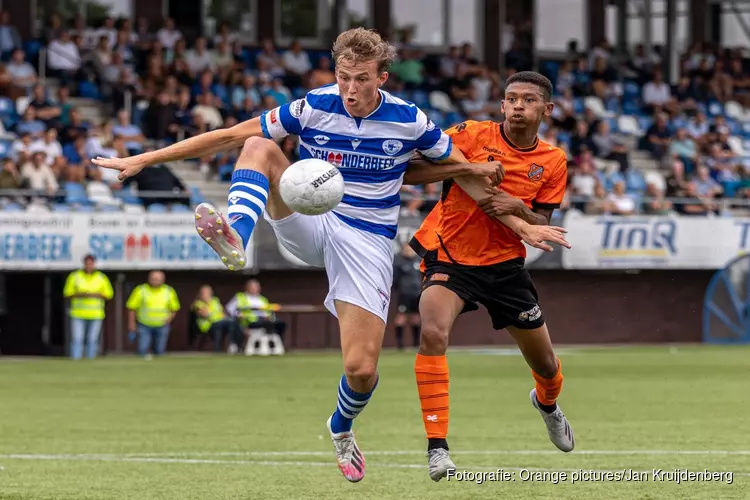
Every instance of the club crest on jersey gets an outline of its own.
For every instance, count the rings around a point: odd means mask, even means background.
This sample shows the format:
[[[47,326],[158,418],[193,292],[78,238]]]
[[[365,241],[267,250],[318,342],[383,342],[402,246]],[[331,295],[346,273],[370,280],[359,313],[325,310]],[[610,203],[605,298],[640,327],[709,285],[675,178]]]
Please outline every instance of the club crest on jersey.
[[[317,144],[322,146],[329,142],[330,138],[324,135],[317,135],[313,138]]]
[[[401,151],[403,147],[403,142],[396,140],[387,140],[383,142],[382,148],[384,152],[389,155],[393,156],[397,154]]]
[[[289,109],[290,113],[293,117],[298,118],[300,117],[302,113],[306,103],[305,99],[299,99],[290,104]]]
[[[539,181],[542,179],[544,172],[544,167],[539,165],[535,163],[532,163],[529,168],[528,174],[528,178],[533,181]]]

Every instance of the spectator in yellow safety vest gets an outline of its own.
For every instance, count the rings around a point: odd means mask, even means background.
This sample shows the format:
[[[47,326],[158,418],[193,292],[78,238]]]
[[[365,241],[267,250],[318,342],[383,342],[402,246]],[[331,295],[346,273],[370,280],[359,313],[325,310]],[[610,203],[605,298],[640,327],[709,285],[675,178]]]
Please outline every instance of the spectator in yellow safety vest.
[[[238,292],[226,306],[227,311],[231,317],[235,318],[237,322],[243,330],[248,329],[260,328],[269,331],[269,333],[277,333],[283,339],[286,324],[284,322],[277,320],[275,313],[281,310],[281,306],[270,302],[267,298],[261,295],[261,287],[259,281],[255,279],[247,280],[244,292]]]
[[[197,297],[192,306],[193,310],[196,315],[198,328],[201,333],[211,335],[214,341],[214,348],[215,352],[221,352],[223,349],[224,337],[228,338],[230,346],[239,344],[242,339],[242,335],[237,324],[225,314],[224,308],[219,298],[214,295],[212,287],[208,285],[203,285],[200,289]]]
[[[86,255],[83,261],[83,269],[72,272],[68,277],[65,283],[63,293],[65,299],[70,299],[69,315],[71,323],[71,337],[69,347],[69,354],[72,359],[80,359],[83,355],[85,340],[86,348],[86,358],[91,359],[95,358],[99,349],[99,341],[103,320],[105,316],[105,301],[113,299],[113,289],[110,281],[107,276],[95,268],[95,258],[91,255]]]
[[[171,323],[176,313],[181,307],[175,290],[170,286],[165,284],[165,276],[163,272],[157,271],[151,271],[148,277],[148,283],[137,286],[131,294],[126,304],[128,311],[128,325],[131,336],[135,333],[138,339],[137,348],[137,354],[150,360],[149,349],[157,356],[163,355],[166,348]]]

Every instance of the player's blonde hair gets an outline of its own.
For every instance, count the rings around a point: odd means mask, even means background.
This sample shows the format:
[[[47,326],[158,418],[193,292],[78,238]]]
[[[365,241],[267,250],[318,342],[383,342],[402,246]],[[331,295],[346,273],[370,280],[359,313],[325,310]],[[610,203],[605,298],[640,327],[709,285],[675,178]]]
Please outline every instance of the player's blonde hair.
[[[332,53],[333,59],[337,64],[342,61],[350,62],[354,64],[362,62],[376,61],[378,65],[378,72],[386,72],[396,57],[396,48],[383,39],[379,33],[374,30],[359,27],[342,32],[333,43]]]

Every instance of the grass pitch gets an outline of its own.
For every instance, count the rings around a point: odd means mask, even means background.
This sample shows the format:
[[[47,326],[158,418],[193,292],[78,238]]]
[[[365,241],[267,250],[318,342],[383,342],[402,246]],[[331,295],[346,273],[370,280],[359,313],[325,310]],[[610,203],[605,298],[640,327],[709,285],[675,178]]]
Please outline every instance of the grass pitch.
[[[381,381],[372,401],[354,424],[359,443],[367,459],[367,476],[358,485],[346,482],[335,466],[332,446],[325,432],[325,420],[334,408],[341,367],[340,354],[293,354],[280,358],[208,357],[166,358],[148,362],[133,358],[111,358],[79,362],[64,360],[3,360],[0,368],[0,500],[33,500],[394,499],[709,499],[750,498],[750,348],[656,347],[632,349],[560,349],[566,382],[560,402],[576,433],[576,450],[568,455],[557,451],[548,439],[541,419],[527,400],[533,381],[522,357],[495,351],[459,351],[450,353],[452,408],[449,441],[459,472],[506,471],[505,480],[432,482],[427,475],[424,434],[412,367],[415,354],[385,352],[380,363]],[[673,481],[653,477],[653,469],[732,472],[731,481]],[[580,470],[599,472],[595,480],[570,480]],[[639,481],[629,480],[633,472],[644,472]],[[555,484],[554,473],[568,475]]]

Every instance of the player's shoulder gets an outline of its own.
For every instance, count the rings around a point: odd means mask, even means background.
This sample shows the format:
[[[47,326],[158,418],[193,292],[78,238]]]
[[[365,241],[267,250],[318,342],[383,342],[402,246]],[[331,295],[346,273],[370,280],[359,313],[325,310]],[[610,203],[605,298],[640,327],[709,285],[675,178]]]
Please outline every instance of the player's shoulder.
[[[343,106],[340,96],[338,85],[333,83],[309,90],[304,97],[293,102],[302,102],[301,106],[308,105],[313,109],[328,112],[340,112]]]
[[[559,165],[564,168],[567,168],[567,153],[562,148],[558,147],[539,139],[536,150],[541,153],[543,153],[548,160],[550,164]]]
[[[488,120],[482,121],[466,120],[453,126],[446,131],[449,135],[476,135],[489,130],[493,130],[497,125],[496,123]]]
[[[423,128],[427,126],[429,119],[425,113],[414,103],[410,101],[381,90],[382,101],[380,106],[373,116],[374,119],[393,122],[414,124]]]

